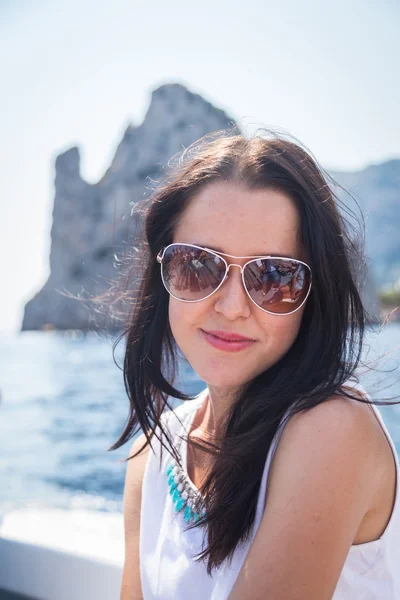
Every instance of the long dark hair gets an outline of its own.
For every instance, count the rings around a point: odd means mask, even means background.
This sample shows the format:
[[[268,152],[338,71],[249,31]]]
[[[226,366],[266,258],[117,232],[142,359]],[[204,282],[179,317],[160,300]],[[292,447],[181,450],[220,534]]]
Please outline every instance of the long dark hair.
[[[168,397],[186,401],[192,398],[174,387],[178,362],[178,350],[168,320],[168,294],[163,286],[156,257],[160,250],[172,242],[174,229],[188,202],[204,186],[221,180],[239,184],[250,190],[272,188],[286,193],[296,204],[300,217],[300,239],[313,273],[313,286],[306,304],[298,336],[286,355],[273,366],[253,379],[238,392],[228,417],[223,438],[218,443],[189,441],[193,446],[214,455],[213,467],[201,489],[206,505],[206,515],[191,527],[207,527],[207,546],[197,559],[206,561],[208,574],[232,554],[238,544],[249,536],[253,524],[261,477],[271,441],[286,410],[292,406],[293,413],[313,407],[334,395],[340,394],[366,402],[343,385],[351,377],[357,378],[355,371],[360,362],[365,324],[367,316],[359,294],[366,272],[362,245],[346,208],[333,193],[331,181],[307,150],[297,142],[278,134],[246,137],[233,131],[224,131],[201,139],[180,155],[163,181],[150,198],[144,221],[145,237],[142,270],[125,333],[124,381],[130,402],[129,418],[123,433],[110,450],[118,449],[142,429],[149,445],[154,435],[179,462],[174,443],[160,418],[169,404]]]

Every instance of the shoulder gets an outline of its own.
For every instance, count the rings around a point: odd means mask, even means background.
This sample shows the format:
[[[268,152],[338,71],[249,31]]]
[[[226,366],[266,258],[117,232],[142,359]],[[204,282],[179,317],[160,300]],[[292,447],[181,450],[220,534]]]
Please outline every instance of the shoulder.
[[[336,395],[328,398],[317,405],[303,410],[293,415],[289,420],[285,431],[293,434],[295,430],[299,432],[310,428],[325,429],[328,431],[333,431],[336,435],[348,428],[354,433],[368,433],[376,420],[370,407],[365,403],[340,395]]]
[[[145,434],[143,432],[133,441],[129,454],[128,466],[131,461],[140,462],[141,458],[147,454],[150,447],[147,441]]]
[[[379,449],[381,441],[380,427],[371,407],[364,403],[341,396],[332,396],[316,406],[292,415],[284,428],[271,465],[269,476],[268,500],[270,507],[291,496],[296,499],[298,510],[307,512],[308,508],[313,506],[316,514],[330,514],[333,520],[335,512],[339,522],[343,511],[347,511],[347,506],[351,504],[353,512],[353,521],[349,526],[354,527],[358,526],[372,506],[381,481],[380,476],[381,470]]]
[[[124,493],[124,523],[125,545],[125,559],[121,587],[121,600],[130,597],[141,597],[140,569],[139,554],[140,524],[141,501],[143,476],[144,474],[149,448],[145,435],[141,434],[136,438],[131,447],[126,471]]]
[[[348,553],[361,523],[369,508],[375,485],[371,481],[376,462],[374,455],[375,439],[374,415],[368,405],[341,396],[334,396],[316,406],[292,415],[285,425],[271,464],[266,504],[260,524],[231,598],[256,597],[257,590],[262,590],[265,597],[331,598]],[[251,572],[254,585],[249,582],[246,572]]]
[[[143,478],[150,447],[144,433],[143,433],[136,438],[131,447],[128,458],[125,478],[124,495],[124,518],[126,539],[131,536],[133,537],[138,534],[138,527],[140,515],[141,497]]]
[[[127,464],[124,493],[124,503],[125,525],[129,527],[132,521],[140,512],[140,504],[142,484],[148,454],[150,447],[147,442],[145,434],[143,433],[136,438],[131,447]]]
[[[318,462],[322,456],[328,465],[333,461],[348,459],[340,466],[345,469],[355,463],[362,462],[363,470],[371,472],[374,461],[374,455],[378,439],[378,433],[379,427],[372,408],[365,403],[342,396],[332,396],[316,406],[304,410],[291,416],[283,430],[276,452],[277,459],[282,461],[291,460],[295,455],[298,461],[304,458]]]

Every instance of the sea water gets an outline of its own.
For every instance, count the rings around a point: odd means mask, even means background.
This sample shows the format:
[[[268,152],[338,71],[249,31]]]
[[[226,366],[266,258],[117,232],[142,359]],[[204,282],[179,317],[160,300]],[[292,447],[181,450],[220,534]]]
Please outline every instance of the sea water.
[[[91,333],[86,335],[73,331],[64,333],[25,332],[19,335],[0,336],[0,512],[23,507],[47,507],[91,509],[103,511],[121,511],[126,464],[123,460],[129,451],[131,442],[116,451],[106,451],[122,433],[128,414],[128,403],[121,370],[114,364],[112,356],[112,339]],[[400,324],[394,323],[381,330],[367,333],[365,359],[371,363],[378,357],[391,350],[390,354],[380,360],[373,371],[361,375],[361,381],[374,398],[400,396]],[[400,405],[380,408],[400,454]],[[204,384],[187,365],[183,364],[178,385],[185,391],[194,395],[203,390]],[[115,354],[120,366],[123,359],[123,342]]]

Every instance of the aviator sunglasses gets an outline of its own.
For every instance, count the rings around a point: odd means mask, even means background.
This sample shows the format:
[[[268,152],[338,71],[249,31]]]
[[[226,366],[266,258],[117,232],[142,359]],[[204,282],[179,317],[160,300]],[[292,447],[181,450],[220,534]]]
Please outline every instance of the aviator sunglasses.
[[[243,285],[247,294],[253,303],[266,312],[275,315],[286,315],[294,313],[302,307],[311,291],[312,278],[310,266],[297,259],[275,256],[234,256],[195,245],[182,243],[172,243],[159,252],[156,259],[161,265],[161,277],[165,288],[172,297],[184,302],[197,302],[206,299],[217,291],[228,277],[229,269],[233,266],[240,267]],[[224,257],[242,259],[247,258],[251,259],[242,266],[237,264],[228,264]]]

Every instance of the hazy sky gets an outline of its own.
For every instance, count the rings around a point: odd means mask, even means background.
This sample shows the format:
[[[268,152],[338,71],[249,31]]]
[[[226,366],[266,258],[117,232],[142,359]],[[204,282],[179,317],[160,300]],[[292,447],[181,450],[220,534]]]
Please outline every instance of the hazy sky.
[[[81,147],[83,176],[93,183],[102,175],[128,122],[141,123],[148,106],[151,90],[165,82],[181,82],[237,119],[245,118],[260,124],[283,127],[304,142],[327,168],[352,169],[400,156],[400,40],[400,5],[398,0],[338,0],[334,2],[290,0],[280,4],[269,0],[183,1],[114,0],[106,3],[89,0],[70,0],[66,2],[2,0],[0,4],[1,75],[0,116],[1,146],[0,195],[0,232],[2,281],[0,315],[0,331],[16,329],[21,323],[23,302],[41,287],[48,275],[48,267],[55,155],[74,144]]]

